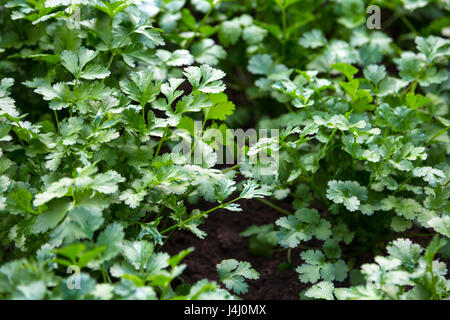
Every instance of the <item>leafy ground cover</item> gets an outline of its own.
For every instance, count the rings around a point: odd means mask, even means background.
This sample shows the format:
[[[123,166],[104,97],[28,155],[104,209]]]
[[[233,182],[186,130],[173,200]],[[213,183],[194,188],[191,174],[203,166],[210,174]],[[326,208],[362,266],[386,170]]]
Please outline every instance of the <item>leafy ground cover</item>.
[[[0,299],[221,299],[252,298],[293,299],[449,299],[450,283],[447,274],[450,245],[448,130],[450,27],[448,1],[278,0],[239,1],[203,0],[104,1],[66,0],[17,0],[0,2],[0,260]],[[244,147],[226,134],[229,129],[253,129],[261,131],[273,129],[280,134],[263,137]],[[276,171],[263,160],[264,153],[276,161]],[[180,140],[190,145],[189,152],[180,153]],[[274,296],[266,292],[285,288],[286,292]],[[236,162],[222,164],[230,153]]]

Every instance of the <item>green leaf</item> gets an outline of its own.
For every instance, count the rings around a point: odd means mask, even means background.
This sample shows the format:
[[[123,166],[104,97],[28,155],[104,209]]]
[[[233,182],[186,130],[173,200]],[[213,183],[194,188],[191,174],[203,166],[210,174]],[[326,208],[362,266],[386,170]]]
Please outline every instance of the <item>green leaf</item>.
[[[251,264],[247,262],[240,262],[236,260],[232,259],[223,260],[218,266],[217,264],[217,271],[221,281],[222,281],[229,290],[233,290],[236,294],[247,293],[248,289],[248,285],[245,283],[245,279],[253,279],[251,280],[259,279],[259,273],[251,267]]]
[[[367,201],[368,197],[367,190],[365,187],[361,187],[358,182],[352,181],[339,181],[333,180],[328,182],[327,198],[338,204],[343,204],[350,211],[354,211],[358,210],[361,203]]]
[[[340,85],[349,96],[350,96],[352,100],[356,100],[358,98],[357,95],[358,90],[359,86],[359,81],[356,79],[355,79],[348,82],[340,82]]]
[[[63,256],[68,258],[72,263],[76,263],[78,257],[85,251],[86,247],[86,245],[82,243],[76,243],[78,244],[73,244],[62,248],[56,249],[55,250],[56,253]]]
[[[415,168],[413,171],[413,175],[416,177],[422,177],[424,181],[428,182],[432,187],[436,186],[436,185],[441,183],[445,181],[446,176],[442,170],[436,169],[428,166],[426,167]]]
[[[444,216],[440,217],[435,217],[431,219],[428,221],[428,225],[434,229],[441,234],[449,238],[450,238],[450,216]]]
[[[241,22],[237,19],[232,19],[234,20],[226,21],[222,22],[219,27],[219,34],[218,32],[220,42],[226,47],[227,47],[231,44],[235,45],[240,36],[242,31],[240,23]]]
[[[10,193],[7,200],[9,209],[11,213],[16,214],[22,214],[26,213],[37,214],[38,212],[34,210],[31,204],[32,196],[30,192],[25,189],[21,188],[16,191]]]
[[[250,45],[259,43],[264,39],[267,34],[267,30],[264,29],[260,27],[254,25],[250,25],[252,26],[247,27],[243,30],[242,35],[243,39]]]
[[[416,94],[413,92],[408,92],[405,97],[405,100],[408,107],[412,109],[416,109],[421,108],[427,105],[432,102],[432,100],[420,94]]]
[[[314,285],[305,292],[305,296],[316,299],[333,300],[334,300],[333,291],[334,291],[334,287],[333,283],[325,281],[323,281]]]
[[[110,194],[114,193],[118,191],[118,184],[123,182],[126,180],[119,174],[115,170],[110,170],[104,173],[97,174],[93,180],[92,184],[89,185],[91,189],[104,194]]]
[[[153,253],[154,246],[152,243],[143,240],[139,241],[127,241],[125,240],[123,245],[122,250],[124,256],[137,270],[142,271]]]
[[[174,66],[191,65],[194,61],[194,59],[190,52],[182,49],[176,50],[172,52],[165,50],[159,49],[161,50],[157,50],[157,54],[160,59],[165,63],[170,66]]]
[[[71,72],[73,76],[77,79],[81,78],[88,79],[101,79],[109,76],[110,72],[104,67],[100,65],[90,65],[85,68],[85,66],[97,56],[98,52],[82,47],[80,47],[77,52],[65,50],[61,53],[61,60],[62,64],[67,70]]]
[[[227,56],[227,52],[221,46],[216,44],[213,39],[203,39],[197,42],[192,45],[191,52],[194,57],[195,61],[200,64],[217,65],[219,61],[223,59]]]
[[[53,201],[47,205],[47,209],[44,212],[37,216],[35,223],[33,227],[33,233],[41,233],[53,228],[65,217],[67,213],[70,209],[72,205],[71,201],[64,199],[59,199]]]
[[[426,38],[420,37],[415,37],[415,41],[418,50],[426,56],[428,62],[433,62],[436,58],[448,56],[450,55],[450,40],[434,36],[430,36]]]
[[[239,197],[242,198],[246,199],[261,198],[270,195],[269,190],[267,186],[263,186],[259,187],[259,186],[255,181],[251,180],[250,180],[245,183],[245,184],[243,189]]]
[[[320,278],[320,270],[321,270],[318,266],[314,265],[304,264],[302,265],[297,267],[295,271],[299,273],[299,280],[303,283],[313,283],[317,282]]]
[[[221,92],[225,90],[225,86],[221,80],[226,74],[220,70],[215,69],[207,65],[202,65],[199,67],[188,67],[184,69],[184,74],[195,90],[205,93],[217,93]]]
[[[232,115],[235,109],[234,103],[228,100],[228,96],[223,93],[219,93],[215,94],[209,94],[208,97],[210,101],[214,104],[210,107],[203,109],[205,114],[205,120],[225,120],[228,116]]]
[[[326,240],[323,246],[323,250],[328,259],[336,259],[341,257],[342,252],[340,246],[339,246],[337,241],[333,239]]]
[[[294,248],[298,246],[301,241],[306,241],[311,240],[312,236],[308,229],[301,222],[298,218],[291,216],[289,217],[282,217],[276,221],[276,225],[280,226],[281,228],[277,235],[278,240],[280,245],[284,247]]]
[[[331,67],[336,70],[345,75],[350,83],[351,80],[353,80],[353,76],[357,73],[358,73],[358,69],[346,63],[341,63],[343,62],[340,63],[332,64]]]
[[[93,209],[88,208],[84,207],[78,207],[71,210],[68,215],[70,220],[68,222],[72,226],[66,226],[69,230],[72,229],[78,237],[82,235],[85,239],[86,238],[92,239],[95,231],[99,229],[103,225],[104,219],[101,212],[97,208]]]
[[[252,74],[261,75],[269,75],[271,72],[274,64],[273,60],[270,55],[266,54],[257,54],[259,55],[254,55],[250,60],[249,62],[248,69]]]
[[[400,238],[393,241],[387,248],[387,252],[393,257],[399,259],[404,266],[410,271],[414,270],[415,265],[419,260],[421,254],[423,250],[419,245],[412,243],[412,240]]]
[[[87,80],[102,79],[107,77],[110,75],[110,71],[105,67],[100,65],[88,65],[90,66],[86,67],[80,75],[80,78],[87,79]]]
[[[387,74],[384,66],[374,65],[368,65],[363,71],[365,77],[372,82],[377,85],[385,78]]]
[[[78,266],[81,268],[83,268],[88,265],[89,262],[95,259],[104,251],[106,247],[104,246],[99,246],[101,247],[96,247],[83,253],[80,257],[78,261]]]
[[[153,27],[148,25],[142,25],[137,28],[134,32],[142,35],[149,41],[149,45],[152,49],[153,48],[157,46],[161,46],[165,44],[165,42],[161,35],[162,30]]]
[[[121,246],[125,236],[122,225],[118,223],[111,223],[100,233],[97,239],[97,246],[104,246],[105,249],[102,253],[102,257],[105,261],[113,258],[120,253]]]
[[[219,203],[221,203],[226,199],[235,191],[236,187],[234,186],[235,182],[231,180],[225,179],[220,179],[217,184],[214,185],[214,193],[215,197]]]
[[[321,30],[315,29],[314,30],[304,33],[302,37],[300,38],[299,43],[302,47],[309,48],[313,49],[325,46],[327,41],[323,34]]]
[[[308,250],[301,253],[301,255],[302,259],[307,263],[312,265],[316,265],[319,266],[324,264],[325,262],[325,257],[323,253],[319,250]]]
[[[140,103],[141,106],[145,106],[146,104],[154,101],[160,92],[161,87],[162,83],[159,81],[153,81],[153,73],[148,71],[136,71],[138,72],[133,72],[129,75],[130,79],[120,81],[120,87],[123,92],[131,99],[135,101]]]

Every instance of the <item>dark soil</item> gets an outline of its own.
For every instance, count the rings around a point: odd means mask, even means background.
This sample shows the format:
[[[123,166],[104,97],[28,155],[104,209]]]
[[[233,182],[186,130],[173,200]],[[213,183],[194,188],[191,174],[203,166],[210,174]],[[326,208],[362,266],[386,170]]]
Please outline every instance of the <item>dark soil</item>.
[[[219,281],[216,269],[216,265],[225,259],[235,259],[241,261],[248,261],[260,274],[260,278],[256,280],[247,280],[249,287],[248,293],[240,296],[247,300],[299,300],[299,293],[310,286],[300,282],[295,267],[302,263],[300,256],[301,248],[293,249],[291,253],[291,262],[294,267],[283,271],[279,270],[280,263],[287,263],[287,250],[276,252],[272,257],[256,256],[251,253],[248,247],[248,238],[238,235],[251,225],[261,225],[273,223],[283,215],[269,207],[255,200],[247,201],[243,200],[239,202],[243,212],[233,212],[221,210],[212,213],[200,227],[203,231],[207,232],[208,236],[203,241],[188,231],[178,231],[167,241],[162,250],[172,255],[190,247],[194,247],[195,251],[188,255],[182,262],[188,265],[181,277],[185,283],[192,284],[202,279],[208,279],[212,281]],[[373,253],[371,249],[366,252],[361,252],[355,256],[355,267],[359,268],[363,263],[373,263]],[[426,248],[430,238],[428,237],[412,239]],[[275,204],[289,211],[292,210],[289,201]],[[213,205],[201,203],[195,206],[203,211],[208,209]],[[320,241],[312,241],[306,243],[306,245],[320,248]],[[335,283],[336,287],[350,286],[349,278],[342,283]],[[449,261],[446,261],[450,269]]]
[[[260,279],[246,281],[249,285],[248,293],[240,297],[249,300],[288,300],[299,299],[299,292],[307,287],[299,281],[297,273],[293,268],[282,272],[278,270],[280,263],[287,262],[287,251],[277,252],[270,258],[252,255],[248,248],[248,239],[239,235],[243,231],[252,224],[260,225],[272,223],[279,218],[281,214],[259,202],[253,201],[241,201],[242,212],[219,211],[212,213],[200,228],[209,234],[204,240],[199,239],[191,233],[183,231],[176,232],[163,247],[163,251],[174,254],[191,246],[195,247],[195,251],[187,256],[183,261],[188,265],[182,276],[183,280],[187,283],[192,284],[204,278],[215,281],[219,280],[217,274],[216,265],[224,259],[235,259],[241,261],[248,261],[260,274]],[[292,262],[295,266],[300,264],[299,250],[293,250],[291,254]]]

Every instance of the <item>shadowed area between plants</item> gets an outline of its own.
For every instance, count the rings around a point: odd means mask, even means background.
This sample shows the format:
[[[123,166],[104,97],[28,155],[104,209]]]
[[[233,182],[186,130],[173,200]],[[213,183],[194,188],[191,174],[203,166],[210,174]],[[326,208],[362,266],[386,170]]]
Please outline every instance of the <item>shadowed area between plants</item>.
[[[249,286],[248,293],[242,296],[245,299],[261,299],[265,300],[276,299],[290,300],[299,298],[299,292],[308,287],[298,281],[298,275],[293,268],[283,271],[279,271],[279,264],[287,262],[287,250],[277,252],[269,259],[265,257],[253,255],[249,250],[248,238],[238,235],[251,225],[259,225],[271,223],[284,215],[259,202],[241,200],[240,202],[243,212],[230,212],[223,210],[219,210],[210,215],[201,227],[208,235],[204,240],[194,237],[191,232],[181,231],[174,234],[163,247],[161,250],[173,254],[192,246],[196,249],[182,261],[188,265],[181,278],[190,284],[202,279],[218,280],[216,266],[221,260],[233,258],[238,260],[251,262],[253,268],[260,273],[260,279],[247,281]],[[301,259],[299,254],[301,249],[296,248],[291,253],[293,265],[298,265]]]

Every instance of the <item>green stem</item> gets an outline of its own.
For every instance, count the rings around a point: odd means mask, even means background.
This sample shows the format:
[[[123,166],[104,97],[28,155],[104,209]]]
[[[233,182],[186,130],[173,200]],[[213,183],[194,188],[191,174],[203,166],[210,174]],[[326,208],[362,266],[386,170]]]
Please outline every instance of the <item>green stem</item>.
[[[413,25],[406,17],[402,15],[401,17],[400,15],[400,18],[404,23],[410,30],[410,31],[416,35],[418,35],[418,33],[414,26]]]
[[[102,263],[101,265],[101,269],[103,281],[104,283],[108,283],[111,282],[107,276],[105,269]]]
[[[59,121],[58,117],[57,112],[58,111],[54,110],[54,114],[55,118],[56,126],[57,131],[59,132]]]
[[[107,65],[107,69],[109,70],[112,64],[112,63],[117,51],[117,49],[115,49],[112,53]],[[103,78],[102,82],[104,80]]]
[[[215,7],[220,1],[217,1],[219,2],[213,5],[212,3],[210,8],[208,11],[200,22],[196,27],[194,30],[194,35],[188,41],[184,47],[185,49],[189,48],[193,41],[196,36],[197,33],[201,28],[211,14]]]
[[[284,5],[282,6],[280,6],[282,15],[282,33],[283,31],[282,40],[282,57],[284,57],[286,52],[287,33],[287,26],[286,9]]]
[[[399,185],[399,187],[394,191],[394,195],[401,191],[402,191],[402,190],[405,184],[406,185],[413,177],[411,176],[409,177]]]
[[[142,117],[144,125],[144,128],[147,128],[147,125],[145,119],[145,105],[142,105],[141,103],[142,111]]]
[[[190,155],[191,157],[193,153],[196,147],[196,146],[198,143],[199,138],[200,138],[206,124],[206,117],[203,121],[202,126],[198,135],[196,133],[194,139],[195,139],[194,144],[191,150],[190,151]],[[195,159],[195,156],[194,157]]]
[[[159,154],[160,150],[162,146],[162,144],[166,136],[169,129],[169,125],[167,125],[162,136],[160,140],[156,151],[154,157],[155,159]]]
[[[338,129],[336,127],[329,136],[325,145],[323,146],[319,152],[319,162],[321,158],[322,159],[325,154],[327,150],[327,148],[331,140],[334,136]]]
[[[411,82],[403,92],[402,95],[403,98],[406,94],[407,93],[416,85],[417,81],[418,80],[415,80]]]
[[[355,178],[355,165],[356,149],[356,136],[357,135],[353,134],[354,139],[352,147],[352,176],[354,180]]]
[[[438,137],[443,134],[448,130],[449,130],[450,127],[448,127],[443,129],[438,132],[430,139],[429,140],[426,145],[428,146]]]
[[[229,168],[224,169],[222,172],[222,174],[224,174],[235,169],[239,168],[240,165],[238,164],[235,165]]]
[[[160,252],[159,251],[163,246],[164,244],[168,242],[168,241],[172,236],[175,233],[176,229],[173,229],[169,234],[164,240],[163,245],[159,246],[156,250],[156,252]]]
[[[329,201],[327,200],[313,180],[313,177],[308,177],[307,175],[308,171],[306,169],[300,161],[297,161],[297,164],[305,175],[300,177],[302,179],[309,184],[315,193],[318,198],[327,205],[329,205]],[[286,147],[288,150],[288,152],[292,151],[292,147],[291,149],[285,142],[281,141],[280,141],[283,147]],[[334,135],[335,131],[334,131],[331,136],[331,137]],[[292,153],[295,157],[296,155]]]
[[[71,95],[70,100],[71,104],[70,102],[69,113],[70,117],[72,117],[73,107],[74,103],[73,98],[73,93],[76,89],[78,85],[79,81],[79,78],[76,78],[75,81],[74,87],[72,92]]]
[[[383,169],[387,163],[389,161],[392,154],[392,152],[389,152],[388,157],[387,155],[386,159],[383,164],[376,169],[375,172],[371,177],[368,186],[369,189],[375,179],[378,175],[379,171]]]
[[[166,233],[176,228],[184,225],[189,222],[200,218],[227,205],[237,201],[242,198],[238,197],[228,202],[221,204],[206,211],[200,213],[183,221],[172,226],[167,228],[160,232],[162,234]]]
[[[309,183],[311,187],[314,191],[316,194],[326,206],[329,206],[329,202],[328,200],[323,194],[320,189],[315,182],[311,179],[310,178]]]
[[[283,214],[288,215],[293,215],[290,212],[276,205],[269,201],[264,199],[265,198],[257,198],[257,200],[266,205],[270,207]]]
[[[311,112],[308,107],[303,108],[305,109],[305,110],[311,118],[312,119],[314,120],[314,118]]]
[[[288,103],[286,103],[284,104],[287,109],[290,113],[291,113],[295,112],[293,110]]]

